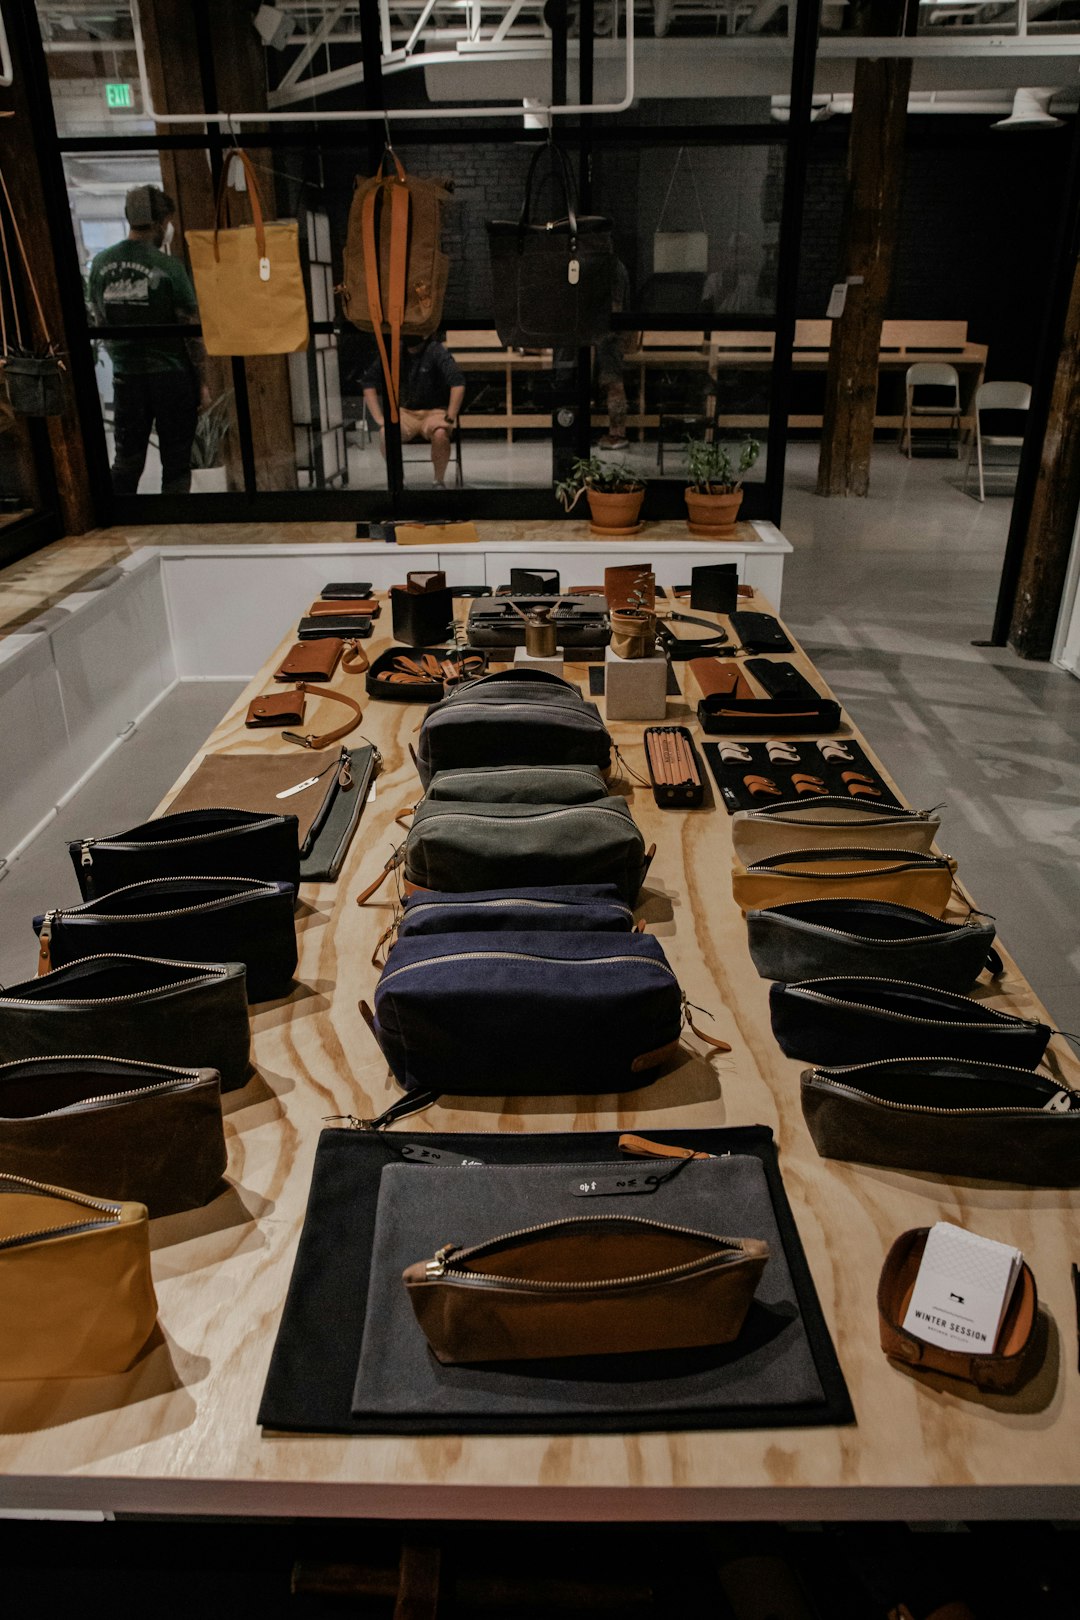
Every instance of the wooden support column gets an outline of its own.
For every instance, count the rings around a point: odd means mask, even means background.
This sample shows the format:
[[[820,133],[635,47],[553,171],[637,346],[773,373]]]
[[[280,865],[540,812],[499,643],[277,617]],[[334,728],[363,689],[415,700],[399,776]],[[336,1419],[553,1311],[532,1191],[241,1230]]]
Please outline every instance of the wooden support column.
[[[827,377],[825,407],[817,486],[817,494],[867,496],[877,394],[880,338],[897,239],[907,105],[912,66],[909,59],[876,60],[862,57],[857,61],[848,154],[843,256],[838,281],[860,276],[862,284],[848,285],[844,314],[834,322]]]
[[[189,0],[141,0],[141,14],[154,107],[173,113],[204,111],[205,105],[199,65],[195,9]],[[260,490],[280,490],[297,488],[295,449],[287,356],[270,356],[245,359],[253,449]],[[218,104],[223,110],[260,111],[266,106],[265,70],[249,7],[240,0],[215,0],[213,11],[214,65]],[[183,230],[212,228],[216,196],[208,156],[205,151],[164,151],[160,153],[163,188],[177,201],[177,252],[183,242]],[[224,444],[228,488],[243,489],[243,471],[234,414]],[[267,216],[276,215],[271,153],[254,148],[248,153],[259,168],[260,187]],[[232,386],[232,364],[227,358],[208,360],[209,383],[214,397]],[[193,127],[158,125],[161,134]],[[240,215],[245,203],[238,198]]]
[[[1032,507],[1028,524],[1008,642],[1024,658],[1045,660],[1050,658],[1080,505],[1080,414],[1075,403],[1080,396],[1080,259],[1074,269],[1070,299],[1055,377]]]

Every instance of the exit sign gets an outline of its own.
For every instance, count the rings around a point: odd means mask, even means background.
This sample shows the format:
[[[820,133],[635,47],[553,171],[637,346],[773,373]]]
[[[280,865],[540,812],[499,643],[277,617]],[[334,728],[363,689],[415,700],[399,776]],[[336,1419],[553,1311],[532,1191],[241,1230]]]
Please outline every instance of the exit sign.
[[[105,96],[107,108],[115,110],[129,109],[134,106],[133,86],[129,83],[123,82],[110,82],[105,84]]]

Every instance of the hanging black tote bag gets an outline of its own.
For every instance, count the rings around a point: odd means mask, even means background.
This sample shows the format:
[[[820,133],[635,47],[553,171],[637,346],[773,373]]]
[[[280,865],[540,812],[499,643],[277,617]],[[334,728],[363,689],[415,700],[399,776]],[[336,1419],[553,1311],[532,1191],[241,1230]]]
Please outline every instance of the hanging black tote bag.
[[[519,220],[487,222],[492,272],[494,318],[501,341],[508,346],[526,348],[589,346],[609,331],[616,258],[610,218],[577,215],[572,174],[565,154],[552,143],[539,147],[530,164]],[[539,162],[546,152],[563,196],[566,217],[540,222],[532,220],[532,192]]]

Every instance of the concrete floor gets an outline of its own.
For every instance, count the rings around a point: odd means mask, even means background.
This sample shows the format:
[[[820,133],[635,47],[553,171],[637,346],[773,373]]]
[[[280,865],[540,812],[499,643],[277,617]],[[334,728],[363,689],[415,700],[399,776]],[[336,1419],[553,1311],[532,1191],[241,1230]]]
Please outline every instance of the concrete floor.
[[[982,906],[995,916],[999,933],[1056,1019],[1065,1029],[1080,1030],[1080,682],[1052,665],[1027,663],[1008,651],[971,646],[990,632],[1012,500],[990,495],[983,505],[961,492],[957,463],[945,459],[906,459],[884,444],[874,450],[870,496],[864,500],[821,499],[814,494],[817,445],[793,444],[790,448],[782,529],[796,548],[785,569],[784,615],[916,807],[942,806],[942,846],[959,859],[961,875]]]

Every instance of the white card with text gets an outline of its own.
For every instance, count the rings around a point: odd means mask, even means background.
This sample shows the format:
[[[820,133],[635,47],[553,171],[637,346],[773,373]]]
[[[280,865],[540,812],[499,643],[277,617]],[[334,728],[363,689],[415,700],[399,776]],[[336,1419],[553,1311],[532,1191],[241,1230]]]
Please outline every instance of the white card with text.
[[[946,1349],[985,1354],[993,1352],[1023,1261],[1019,1250],[941,1221],[931,1228],[903,1326],[913,1336]]]

